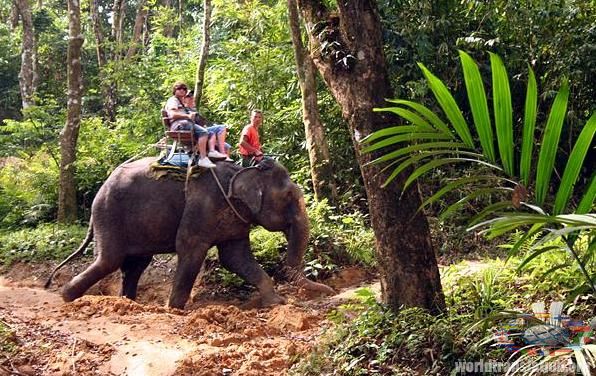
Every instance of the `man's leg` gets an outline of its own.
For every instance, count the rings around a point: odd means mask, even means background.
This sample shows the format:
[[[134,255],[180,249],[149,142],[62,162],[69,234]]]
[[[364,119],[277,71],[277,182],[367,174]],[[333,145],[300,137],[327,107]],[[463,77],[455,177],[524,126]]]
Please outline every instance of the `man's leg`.
[[[207,148],[209,133],[206,128],[196,125],[195,124],[194,130],[198,140],[197,143],[197,151],[199,155],[199,160],[198,165],[201,167],[210,168],[214,168],[215,166],[207,157]]]

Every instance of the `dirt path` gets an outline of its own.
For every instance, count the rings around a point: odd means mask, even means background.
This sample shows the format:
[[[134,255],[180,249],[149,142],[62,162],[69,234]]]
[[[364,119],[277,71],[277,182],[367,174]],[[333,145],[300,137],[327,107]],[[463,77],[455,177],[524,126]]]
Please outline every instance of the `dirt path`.
[[[330,282],[341,293],[334,297],[308,297],[289,286],[279,286],[280,293],[288,298],[288,304],[264,309],[249,308],[252,301],[233,296],[214,299],[213,294],[197,293],[185,311],[165,309],[164,302],[167,296],[162,275],[153,275],[141,281],[140,296],[145,292],[145,298],[139,303],[113,296],[88,295],[70,304],[63,303],[56,290],[47,291],[41,288],[41,282],[23,277],[27,271],[14,272],[5,278],[0,277],[0,320],[13,331],[21,352],[0,360],[0,374],[59,375],[284,375],[295,361],[308,352],[330,325],[326,318],[328,312],[349,297],[346,286],[353,286],[363,282],[366,276],[358,270],[348,270]],[[99,294],[115,291],[119,280],[115,277],[105,281],[91,293]],[[152,288],[156,284],[161,288]]]

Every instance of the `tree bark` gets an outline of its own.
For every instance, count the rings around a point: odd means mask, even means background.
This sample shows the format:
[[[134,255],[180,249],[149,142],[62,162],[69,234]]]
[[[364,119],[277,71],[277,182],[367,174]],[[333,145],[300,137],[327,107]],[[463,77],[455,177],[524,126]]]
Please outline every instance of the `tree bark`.
[[[133,35],[130,42],[129,48],[126,55],[126,60],[130,60],[136,53],[139,44],[140,44],[143,33],[143,28],[145,24],[145,20],[147,16],[147,9],[145,5],[146,1],[144,0],[139,0],[137,9],[133,31]]]
[[[77,210],[75,176],[76,149],[80,125],[81,116],[82,82],[81,51],[84,39],[81,30],[79,0],[68,0],[69,28],[69,36],[67,57],[68,95],[66,123],[60,134],[60,150],[61,154],[60,167],[60,182],[58,208],[58,221],[64,223],[71,223],[77,220]]]
[[[445,306],[436,258],[431,244],[429,227],[425,216],[417,211],[421,201],[417,185],[402,193],[405,175],[401,174],[385,188],[381,187],[389,174],[378,165],[366,165],[377,157],[377,153],[361,153],[359,141],[368,134],[394,124],[397,120],[386,114],[373,112],[373,108],[386,106],[385,98],[391,98],[392,94],[384,56],[380,20],[376,4],[373,0],[337,1],[337,12],[331,12],[318,0],[298,0],[299,7],[307,24],[310,40],[313,46],[311,53],[314,62],[334,96],[342,108],[342,113],[348,124],[367,193],[371,219],[376,241],[376,252],[381,275],[383,301],[395,310],[403,306],[424,307],[434,314],[443,311]]]
[[[36,44],[31,9],[28,0],[15,0],[15,5],[21,20],[22,28],[22,40],[21,65],[19,75],[19,82],[22,104],[22,108],[25,109],[34,104],[35,87],[37,80],[36,57]]]
[[[174,24],[173,22],[171,23],[166,24],[168,25],[164,25],[164,31],[163,29],[164,36],[168,37],[172,37],[174,34]],[[173,1],[171,0],[163,0],[163,6],[167,9],[173,9]]]
[[[126,5],[126,1],[122,0],[114,0],[112,11],[113,13],[113,20],[111,34],[114,45],[112,52],[112,60],[118,60],[122,57],[123,39],[123,30],[125,14]]]
[[[332,203],[337,202],[337,191],[333,176],[329,150],[324,128],[320,118],[316,86],[316,79],[313,62],[303,44],[300,27],[296,0],[288,0],[289,21],[299,82],[302,96],[302,111],[306,142],[311,167],[310,169],[314,195],[317,201],[326,198]]]
[[[100,82],[101,90],[104,102],[103,109],[103,116],[105,120],[111,123],[115,122],[116,118],[116,88],[109,78],[105,76],[104,70],[107,63],[107,54],[104,33],[101,24],[101,18],[99,12],[99,0],[89,0],[89,4],[94,35],[96,46],[96,53],[100,76]]]
[[[211,0],[204,0],[203,36],[203,39],[201,47],[200,54],[195,77],[194,99],[196,108],[199,108],[202,97],[202,93],[204,85],[204,75],[206,64],[208,58],[210,45],[210,26],[212,9]]]

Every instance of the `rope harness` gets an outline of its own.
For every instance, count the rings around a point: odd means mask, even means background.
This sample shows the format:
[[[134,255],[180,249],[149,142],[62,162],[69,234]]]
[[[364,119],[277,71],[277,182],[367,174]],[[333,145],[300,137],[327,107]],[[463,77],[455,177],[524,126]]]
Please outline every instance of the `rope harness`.
[[[239,213],[231,202],[229,194],[226,194],[222,185],[217,175],[214,170],[216,169],[210,169],[211,172],[221,192],[230,208],[231,208],[237,217],[243,222],[248,224],[250,222],[247,220]],[[238,173],[242,172],[244,170],[241,170],[234,175],[230,181],[230,185],[229,192],[231,189],[231,185],[234,179]]]

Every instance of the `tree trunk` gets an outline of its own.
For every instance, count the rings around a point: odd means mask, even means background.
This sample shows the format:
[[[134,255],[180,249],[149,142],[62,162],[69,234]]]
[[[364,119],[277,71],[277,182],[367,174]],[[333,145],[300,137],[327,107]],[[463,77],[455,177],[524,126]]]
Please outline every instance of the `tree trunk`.
[[[203,31],[203,41],[201,47],[199,61],[197,67],[195,79],[194,97],[196,109],[199,109],[200,104],[202,97],[202,93],[204,85],[204,75],[206,64],[208,58],[210,45],[210,24],[212,9],[211,0],[204,0],[204,8]]]
[[[37,81],[36,62],[36,44],[31,9],[28,0],[15,0],[15,4],[22,23],[22,41],[21,64],[19,75],[19,82],[22,104],[22,108],[24,109],[34,104],[35,85]]]
[[[311,51],[314,62],[342,109],[342,113],[349,126],[368,197],[371,219],[376,241],[376,250],[381,276],[382,297],[385,303],[397,311],[401,305],[423,307],[435,314],[443,311],[445,306],[436,259],[430,239],[429,227],[425,216],[417,211],[421,201],[417,185],[402,193],[405,174],[400,175],[386,188],[381,187],[389,174],[378,165],[366,165],[379,155],[372,153],[361,154],[359,141],[368,134],[394,124],[396,120],[385,114],[373,112],[372,108],[385,106],[385,98],[391,98],[392,94],[384,57],[380,21],[376,4],[373,0],[337,1],[337,12],[331,12],[318,0],[299,0],[299,7],[306,21],[310,40],[314,47]]]
[[[99,12],[99,0],[89,0],[89,6],[91,15],[92,23],[96,46],[96,53],[100,76],[100,83],[102,95],[104,101],[103,110],[103,115],[105,120],[111,123],[115,122],[116,118],[116,93],[115,86],[109,78],[105,77],[104,69],[107,63],[107,54],[103,30],[101,24],[101,20]]]
[[[68,87],[67,119],[64,127],[60,134],[60,149],[61,153],[60,168],[60,182],[58,208],[58,221],[64,223],[71,223],[77,220],[77,212],[75,174],[76,148],[80,125],[81,115],[82,82],[81,53],[83,38],[81,31],[79,0],[68,0],[69,28],[69,37],[67,57]]]
[[[126,60],[130,60],[135,55],[137,48],[141,41],[143,34],[143,28],[145,24],[145,20],[147,15],[147,9],[145,5],[145,0],[139,0],[135,20],[133,31],[133,35],[126,56]]]
[[[170,22],[165,25],[164,26],[163,32],[165,37],[172,37],[174,34],[174,23]],[[169,10],[169,9],[173,9],[173,4],[172,0],[163,0],[163,6]]]
[[[302,111],[305,135],[311,168],[310,169],[314,195],[317,201],[326,198],[333,203],[337,201],[337,190],[334,180],[328,145],[319,112],[316,88],[316,78],[314,70],[314,65],[302,42],[300,26],[296,0],[288,0],[289,20],[299,81],[302,97]]]
[[[126,5],[126,1],[122,0],[114,0],[112,11],[113,13],[113,20],[111,33],[112,39],[114,46],[112,53],[112,60],[120,60],[122,55],[123,41],[123,29],[125,14]]]

